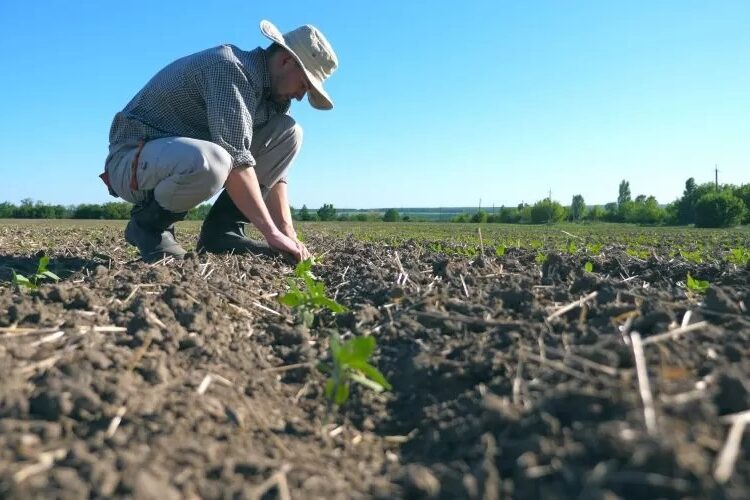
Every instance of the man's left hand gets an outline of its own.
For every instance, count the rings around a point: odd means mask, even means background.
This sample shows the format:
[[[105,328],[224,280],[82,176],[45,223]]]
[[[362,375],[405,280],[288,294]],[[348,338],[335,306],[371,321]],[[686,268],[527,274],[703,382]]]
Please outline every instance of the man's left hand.
[[[311,258],[311,254],[304,244],[302,242],[295,238],[292,239],[294,240],[296,244],[300,254],[300,260],[303,261],[307,259]]]

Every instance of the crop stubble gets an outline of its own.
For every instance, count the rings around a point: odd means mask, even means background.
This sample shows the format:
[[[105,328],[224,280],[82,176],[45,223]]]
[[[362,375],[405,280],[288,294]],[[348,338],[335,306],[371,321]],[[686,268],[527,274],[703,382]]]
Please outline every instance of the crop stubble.
[[[472,244],[422,241],[405,234],[365,241],[346,236],[347,226],[305,226],[308,246],[324,260],[315,272],[351,311],[342,315],[321,314],[312,330],[296,324],[290,311],[276,302],[290,268],[282,261],[260,256],[203,256],[151,266],[135,261],[115,226],[59,227],[0,225],[0,343],[0,495],[28,498],[160,494],[163,498],[196,497],[282,498],[419,497],[601,498],[609,493],[625,497],[744,497],[750,476],[750,440],[741,440],[745,417],[725,417],[749,409],[750,271],[716,258],[697,264],[668,254],[681,236],[673,233],[644,260],[626,253],[627,242],[607,241],[600,253],[563,252],[547,241],[539,248],[509,246],[501,258],[486,236],[483,259]],[[335,415],[327,415],[322,376],[313,366],[327,355],[327,330],[333,328],[345,335],[374,335],[379,343],[375,363],[395,387],[389,394],[355,390],[346,406]],[[40,248],[50,249],[50,269],[65,279],[58,284],[44,284],[38,293],[20,293],[9,286],[10,268],[26,273],[35,266]],[[682,284],[688,272],[713,284],[705,297],[686,292]],[[586,261],[594,263],[594,273],[583,272]],[[727,233],[735,244],[747,236]]]

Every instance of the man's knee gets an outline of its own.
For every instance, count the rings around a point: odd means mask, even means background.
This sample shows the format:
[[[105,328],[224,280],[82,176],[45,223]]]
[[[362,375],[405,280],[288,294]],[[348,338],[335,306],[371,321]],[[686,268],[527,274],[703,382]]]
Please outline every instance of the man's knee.
[[[221,189],[225,182],[231,170],[233,162],[231,155],[225,149],[218,145],[203,140],[200,146],[193,149],[193,154],[190,160],[190,176],[196,187],[200,189],[204,189],[206,198],[211,196]]]
[[[276,126],[282,141],[288,143],[291,149],[297,151],[301,147],[303,138],[303,129],[291,116],[284,114],[274,115],[272,119],[277,121]]]

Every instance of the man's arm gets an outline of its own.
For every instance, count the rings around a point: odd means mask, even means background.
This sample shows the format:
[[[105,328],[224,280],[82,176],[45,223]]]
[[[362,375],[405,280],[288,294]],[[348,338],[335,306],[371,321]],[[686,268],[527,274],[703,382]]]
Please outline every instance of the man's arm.
[[[293,226],[293,221],[287,195],[287,182],[279,181],[270,190],[266,198],[266,202],[270,215],[277,226],[284,234],[294,241],[300,254],[300,259],[304,260],[312,256],[304,244],[298,240],[296,232]]]
[[[226,188],[230,197],[237,207],[258,229],[263,235],[269,245],[277,249],[290,254],[300,261],[302,257],[295,239],[291,239],[282,232],[272,218],[263,200],[254,168],[235,168],[230,173],[225,183]]]
[[[287,236],[293,239],[297,238],[296,232],[293,226],[293,221],[288,201],[287,190],[287,186],[286,182],[277,182],[270,190],[266,199],[266,204],[271,217],[278,228]]]

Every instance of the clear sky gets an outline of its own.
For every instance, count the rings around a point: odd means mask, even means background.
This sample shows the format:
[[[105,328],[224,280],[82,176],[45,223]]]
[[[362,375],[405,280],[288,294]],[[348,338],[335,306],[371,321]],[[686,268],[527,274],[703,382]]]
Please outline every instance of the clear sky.
[[[442,206],[511,205],[543,199],[551,189],[552,197],[568,205],[573,194],[582,194],[589,205],[615,201],[620,179],[629,179],[632,194],[655,195],[662,204],[679,197],[688,176],[702,182],[713,180],[714,165],[718,163],[720,182],[750,183],[750,1],[700,0],[411,1],[292,1],[284,2],[222,1],[39,1],[1,0],[0,15],[0,201],[18,202],[25,197],[63,205],[111,201],[98,177],[107,153],[110,120],[158,70],[178,57],[227,42],[248,50],[267,43],[257,26],[265,17],[285,32],[305,23],[314,24],[326,35],[339,56],[340,68],[325,85],[337,108],[326,112],[312,110],[306,100],[292,105],[292,114],[305,129],[305,143],[289,178],[292,205],[332,203],[339,208]]]

